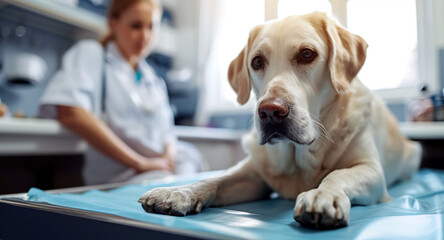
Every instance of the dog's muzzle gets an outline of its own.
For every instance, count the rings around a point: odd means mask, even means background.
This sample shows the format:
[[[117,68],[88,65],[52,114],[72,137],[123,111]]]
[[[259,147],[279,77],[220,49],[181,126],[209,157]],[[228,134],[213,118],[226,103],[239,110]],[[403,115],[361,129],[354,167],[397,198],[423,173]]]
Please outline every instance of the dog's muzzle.
[[[287,127],[286,120],[289,113],[289,108],[282,99],[276,98],[272,98],[262,101],[259,106],[257,114],[258,114],[260,120],[261,130],[261,135],[259,141],[261,145],[269,143],[274,139],[282,139],[286,138]]]
[[[305,130],[295,124],[293,120],[289,117],[290,109],[286,103],[282,99],[278,98],[271,98],[261,102],[258,108],[257,114],[260,120],[260,130],[259,143],[262,145],[269,143],[273,144],[275,141],[273,140],[283,140],[287,139],[298,144],[307,145],[311,144],[314,140],[307,142],[302,140],[301,136],[305,135]]]
[[[288,107],[282,99],[276,98],[272,98],[261,102],[261,103],[258,108],[258,115],[262,124],[270,125],[279,124],[287,117],[289,113],[289,109]]]

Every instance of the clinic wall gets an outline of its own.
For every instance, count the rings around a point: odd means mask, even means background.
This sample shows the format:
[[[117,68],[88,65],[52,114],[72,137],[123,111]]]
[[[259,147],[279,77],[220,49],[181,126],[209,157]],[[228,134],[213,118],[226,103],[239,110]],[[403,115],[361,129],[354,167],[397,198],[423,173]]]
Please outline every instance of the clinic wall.
[[[433,7],[434,37],[436,56],[435,56],[437,64],[436,71],[436,75],[439,80],[439,86],[438,84],[439,89],[444,89],[444,25],[443,27],[444,19],[444,0],[433,0]]]
[[[172,12],[173,18],[173,24],[175,31],[174,35],[175,39],[175,51],[173,54],[173,68],[178,70],[186,68],[190,69],[193,73],[192,84],[196,84],[196,77],[198,46],[198,37],[199,15],[200,0],[161,0],[161,1],[165,8]]]
[[[443,27],[444,19],[444,0],[434,0],[433,3],[434,15],[433,13],[434,21],[434,30],[435,36],[434,36],[436,44],[435,44],[438,55],[437,57],[438,61],[437,74],[439,77],[440,89],[444,89],[444,25]]]
[[[439,64],[440,68],[439,66],[440,74],[439,72],[440,76],[440,80],[441,88],[443,88],[444,90],[444,46],[443,48],[439,50],[439,58],[440,66]],[[444,91],[443,89],[443,93],[444,95]]]
[[[444,48],[444,29],[443,25],[444,21],[444,0],[433,0],[433,15],[434,27],[435,39],[437,47],[442,48]]]

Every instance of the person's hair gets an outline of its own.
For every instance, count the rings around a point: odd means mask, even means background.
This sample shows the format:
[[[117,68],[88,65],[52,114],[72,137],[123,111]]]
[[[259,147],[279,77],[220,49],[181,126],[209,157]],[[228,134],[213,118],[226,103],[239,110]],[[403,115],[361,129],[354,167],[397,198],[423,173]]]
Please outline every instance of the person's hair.
[[[112,18],[116,19],[119,18],[122,13],[133,5],[140,2],[146,2],[152,5],[155,12],[157,10],[161,12],[162,12],[162,8],[160,3],[156,0],[113,0],[108,9],[108,13],[107,20],[108,25],[110,28],[110,23]],[[104,46],[111,40],[114,38],[113,34],[111,30],[109,30],[109,31],[100,41],[100,43]]]

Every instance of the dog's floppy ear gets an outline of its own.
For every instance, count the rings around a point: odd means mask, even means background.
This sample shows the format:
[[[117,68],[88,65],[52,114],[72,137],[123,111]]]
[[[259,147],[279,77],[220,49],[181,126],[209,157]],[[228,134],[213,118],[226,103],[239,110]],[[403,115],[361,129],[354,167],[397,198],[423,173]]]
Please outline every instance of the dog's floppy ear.
[[[250,96],[251,87],[249,74],[247,62],[247,56],[246,51],[247,47],[244,47],[236,59],[233,60],[229,66],[228,77],[230,84],[233,89],[238,95],[237,100],[241,105],[245,104],[248,100]]]
[[[253,42],[261,28],[261,26],[256,26],[250,33],[247,45],[244,47],[237,57],[237,58],[232,61],[229,67],[228,73],[228,77],[230,84],[233,89],[238,95],[237,100],[241,105],[245,104],[249,100],[251,89],[251,85],[250,74],[248,68],[248,53],[251,47],[252,42]]]
[[[351,33],[337,24],[332,20],[328,19],[325,15],[325,21],[322,23],[327,36],[329,51],[329,59],[328,64],[331,82],[335,90],[340,94],[348,90],[351,82],[356,76],[365,62],[366,56],[367,44],[363,38],[357,35]]]

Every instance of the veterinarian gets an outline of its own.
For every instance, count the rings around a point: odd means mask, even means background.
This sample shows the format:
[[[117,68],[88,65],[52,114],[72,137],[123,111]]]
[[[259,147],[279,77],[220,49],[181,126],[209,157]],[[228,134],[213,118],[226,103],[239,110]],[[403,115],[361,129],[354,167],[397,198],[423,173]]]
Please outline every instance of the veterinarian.
[[[85,139],[90,146],[86,154],[83,176],[86,185],[128,181],[141,181],[171,174],[186,174],[203,170],[199,152],[190,144],[178,141],[173,132],[174,124],[164,81],[158,77],[145,60],[150,53],[159,28],[162,9],[157,0],[114,0],[111,5],[108,16],[109,34],[100,41],[90,40],[82,40],[69,49],[63,57],[60,70],[54,75],[41,100],[40,116],[56,118],[66,127]]]

